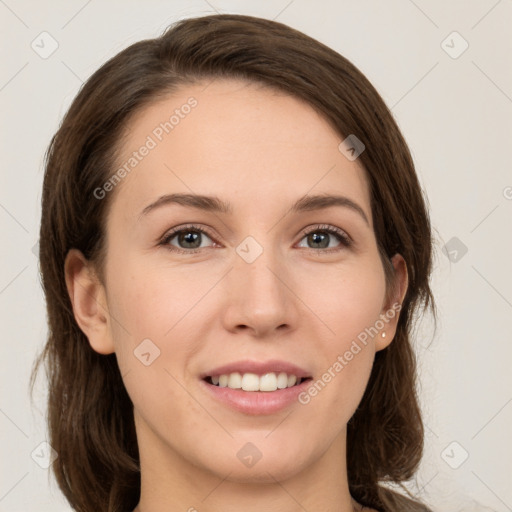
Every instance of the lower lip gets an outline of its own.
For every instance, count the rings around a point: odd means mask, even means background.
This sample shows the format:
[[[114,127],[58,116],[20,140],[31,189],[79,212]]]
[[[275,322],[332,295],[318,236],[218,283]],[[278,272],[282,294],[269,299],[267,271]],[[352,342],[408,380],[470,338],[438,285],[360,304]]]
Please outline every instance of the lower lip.
[[[269,392],[253,391],[244,391],[240,389],[232,389],[228,387],[221,387],[213,385],[204,380],[201,380],[202,385],[213,397],[231,408],[243,413],[253,415],[262,415],[275,413],[286,408],[295,402],[298,402],[298,395],[308,387],[312,379],[310,378],[292,387]]]

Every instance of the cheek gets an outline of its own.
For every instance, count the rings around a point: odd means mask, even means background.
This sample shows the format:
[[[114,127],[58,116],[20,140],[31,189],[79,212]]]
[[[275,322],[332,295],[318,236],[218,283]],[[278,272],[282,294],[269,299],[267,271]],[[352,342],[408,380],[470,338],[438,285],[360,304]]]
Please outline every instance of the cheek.
[[[194,306],[198,304],[215,282],[216,276],[208,275],[191,277],[190,267],[180,269],[148,264],[141,260],[139,263],[125,264],[123,268],[118,268],[112,286],[112,308],[109,306],[113,319],[112,325],[121,350],[124,339],[129,335],[133,342],[139,342],[146,338],[150,338],[158,345],[168,343],[174,332],[179,331],[182,318],[187,322],[195,315]]]
[[[164,400],[169,410],[173,410],[172,404],[187,402],[190,398],[179,385],[188,379],[187,371],[207,336],[202,333],[209,328],[205,318],[206,309],[211,308],[207,294],[218,279],[216,275],[195,273],[191,278],[191,267],[171,268],[157,265],[135,264],[125,260],[122,268],[118,268],[111,284],[112,293],[111,324],[119,367],[129,394],[133,402],[143,415],[146,407],[149,416],[153,410],[162,415],[164,404],[157,400]],[[190,403],[185,408],[193,408],[195,403]]]
[[[201,308],[193,308],[212,284],[206,283],[202,287],[190,286],[190,279],[176,269],[131,265],[117,270],[116,284],[112,283],[112,329],[116,347],[116,355],[125,387],[139,415],[149,424],[156,422],[162,425],[176,424],[194,428],[194,423],[201,413],[197,404],[183,387],[185,380],[185,371],[197,347],[194,343],[194,334],[190,329],[190,325],[200,325]]]
[[[363,338],[366,331],[372,328],[379,319],[385,295],[385,279],[384,272],[381,266],[373,260],[360,260],[355,265],[348,264],[332,269],[328,272],[321,269],[308,273],[307,281],[302,283],[303,289],[302,296],[307,297],[305,301],[329,330],[328,338],[332,347],[341,350],[348,350],[351,341],[359,336]]]
[[[321,338],[317,351],[321,365],[317,367],[316,379],[306,391],[302,399],[303,404],[311,404],[319,417],[338,417],[333,422],[334,430],[347,422],[355,411],[363,395],[370,376],[375,354],[374,342],[380,333],[378,326],[385,293],[385,281],[383,269],[371,262],[367,262],[356,269],[347,267],[328,275],[309,275],[308,283],[316,283],[314,294],[308,295],[312,309],[329,329],[327,336]]]
[[[299,397],[299,402],[307,408],[310,408],[307,416],[318,419],[318,427],[326,430],[328,438],[332,438],[345,426],[356,410],[362,398],[370,376],[373,364],[375,352],[371,344],[361,342],[356,338],[351,337],[349,333],[344,332],[335,341],[323,347],[324,352],[321,360],[325,362],[318,370],[310,385]]]

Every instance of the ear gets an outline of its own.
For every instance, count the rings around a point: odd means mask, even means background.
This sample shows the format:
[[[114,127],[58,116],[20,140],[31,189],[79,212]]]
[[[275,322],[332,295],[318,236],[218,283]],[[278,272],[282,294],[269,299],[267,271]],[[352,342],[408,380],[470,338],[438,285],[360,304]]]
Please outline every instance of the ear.
[[[104,287],[97,277],[91,264],[78,249],[71,249],[68,253],[65,260],[65,276],[67,289],[71,301],[76,322],[87,337],[92,348],[100,354],[110,354],[114,352],[114,346],[109,325],[109,314]]]
[[[394,270],[395,278],[395,285],[382,310],[380,316],[385,326],[380,330],[375,339],[375,350],[379,351],[387,347],[392,341],[395,335],[401,308],[408,288],[408,275],[406,262],[402,256],[397,253],[391,259]]]

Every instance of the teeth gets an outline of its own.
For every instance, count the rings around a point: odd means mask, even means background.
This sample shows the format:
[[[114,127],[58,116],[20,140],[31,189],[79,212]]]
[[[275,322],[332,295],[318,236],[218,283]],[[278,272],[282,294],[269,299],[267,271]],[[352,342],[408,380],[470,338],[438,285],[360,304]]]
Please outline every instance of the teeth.
[[[259,376],[253,373],[243,373],[235,372],[230,374],[224,374],[217,376],[211,376],[212,383],[221,387],[228,387],[232,389],[241,389],[245,391],[262,391],[269,392],[287,388],[301,383],[301,379],[292,374],[288,375],[284,372],[277,373],[269,373]]]
[[[228,379],[227,386],[232,389],[240,389],[242,386],[242,377],[240,373],[233,373],[229,375]]]
[[[260,379],[262,380],[258,375],[249,373],[245,373],[241,378],[241,383],[240,387],[245,391],[260,391]],[[228,385],[229,388],[229,382]]]
[[[278,389],[277,382],[277,378],[275,373],[269,373],[262,376],[255,381],[257,386],[259,383],[259,391],[274,391]],[[258,389],[253,389],[257,391]]]

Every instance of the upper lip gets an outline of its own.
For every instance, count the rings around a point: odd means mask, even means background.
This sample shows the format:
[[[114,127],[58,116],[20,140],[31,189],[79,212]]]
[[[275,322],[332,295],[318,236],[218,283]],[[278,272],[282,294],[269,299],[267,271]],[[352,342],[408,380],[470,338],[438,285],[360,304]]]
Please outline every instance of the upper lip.
[[[216,376],[238,372],[242,374],[247,373],[253,373],[261,376],[262,375],[273,372],[278,373],[283,372],[289,375],[292,374],[299,378],[304,378],[312,376],[306,370],[292,363],[281,360],[270,360],[264,361],[244,360],[230,363],[217,367],[202,373],[201,378],[203,379],[207,377]]]

